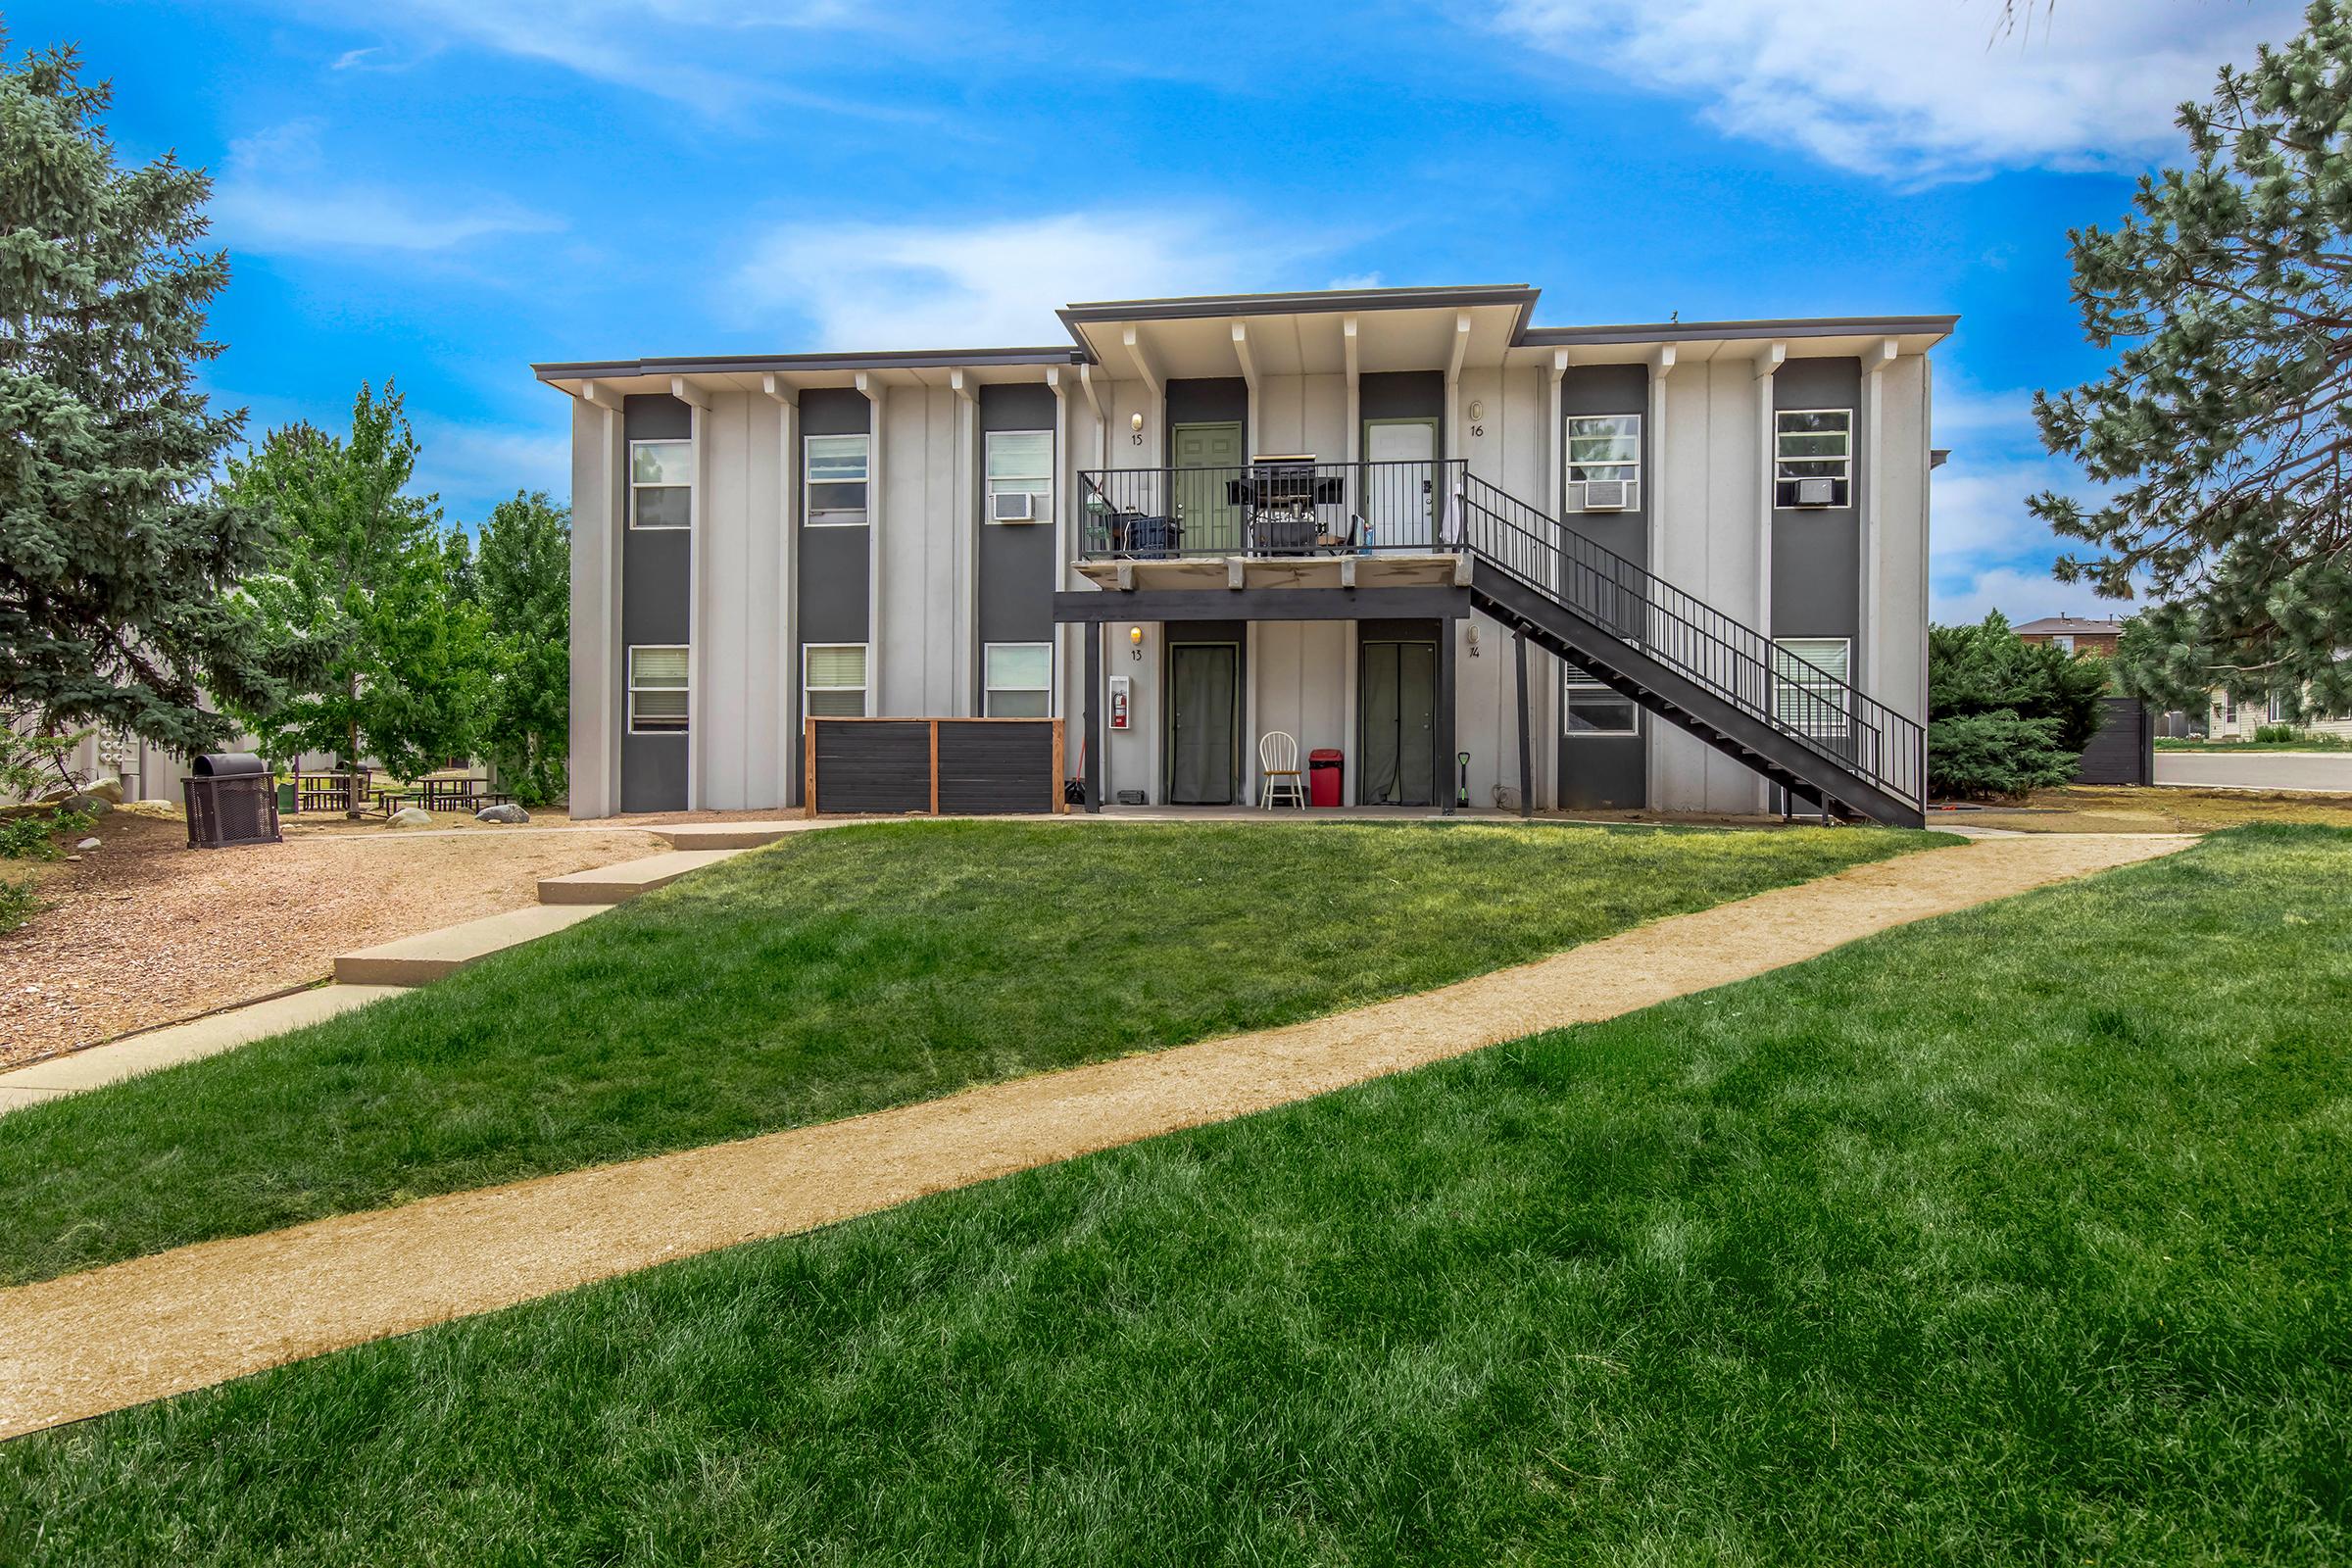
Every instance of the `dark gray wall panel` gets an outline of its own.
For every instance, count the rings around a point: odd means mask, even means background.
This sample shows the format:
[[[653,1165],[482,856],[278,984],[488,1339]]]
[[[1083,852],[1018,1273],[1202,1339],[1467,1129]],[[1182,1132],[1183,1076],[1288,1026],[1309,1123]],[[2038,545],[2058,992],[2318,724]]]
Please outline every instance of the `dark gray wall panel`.
[[[866,432],[869,428],[871,405],[865,396],[854,388],[808,388],[800,393],[798,406],[802,434],[842,434]]]
[[[1839,636],[1855,639],[1859,656],[1860,622],[1860,502],[1867,479],[1859,362],[1851,358],[1789,360],[1773,375],[1774,409],[1854,409],[1854,465],[1847,508],[1775,510],[1773,516],[1772,632],[1776,637]]]
[[[799,585],[801,639],[807,643],[861,643],[867,641],[870,562],[869,529],[862,527],[803,528],[800,536],[801,554]]]
[[[1169,447],[1172,451],[1172,430],[1180,424],[1229,422],[1245,424],[1245,442],[1249,409],[1247,381],[1237,377],[1170,379],[1166,387],[1166,417]]]
[[[1369,372],[1359,376],[1358,388],[1359,417],[1365,419],[1432,417],[1441,421],[1441,441],[1445,409],[1445,382],[1443,372],[1435,371]]]
[[[691,529],[634,529],[627,527],[627,491],[623,488],[616,524],[622,529],[620,604],[621,636],[614,689],[620,730],[620,808],[625,811],[684,809],[687,805],[687,738],[680,734],[635,735],[626,730],[626,650],[629,645],[690,645],[692,638]],[[623,432],[626,440],[678,440],[692,437],[692,410],[667,394],[632,394],[623,399]]]
[[[1049,642],[1053,636],[1052,598],[1058,570],[1051,517],[1027,524],[993,524],[986,522],[985,437],[988,432],[1005,430],[1054,430],[1057,404],[1051,388],[1041,384],[983,385],[979,390],[978,418],[983,438],[973,460],[978,466],[972,491],[978,501],[972,525],[978,529],[976,621],[980,642]],[[984,698],[985,664],[977,659],[973,710],[978,711]],[[1056,450],[1055,468],[1058,483],[1060,453]]]
[[[1561,454],[1563,484],[1565,480],[1565,419],[1578,415],[1642,415],[1642,482],[1636,491],[1641,505],[1621,512],[1590,514],[1568,511],[1563,514],[1571,530],[1639,564],[1647,565],[1647,505],[1655,482],[1653,437],[1648,416],[1648,368],[1643,366],[1571,367],[1562,376],[1562,429],[1557,451]]]
[[[1646,751],[1643,736],[1562,736],[1559,748],[1559,805],[1562,809],[1642,808],[1646,805]]]

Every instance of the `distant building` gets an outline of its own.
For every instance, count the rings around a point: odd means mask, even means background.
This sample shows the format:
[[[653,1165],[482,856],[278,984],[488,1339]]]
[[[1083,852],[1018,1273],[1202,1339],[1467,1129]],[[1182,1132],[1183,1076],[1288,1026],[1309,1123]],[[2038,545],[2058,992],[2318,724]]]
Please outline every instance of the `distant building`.
[[[2041,618],[2014,627],[2016,634],[2027,643],[2049,644],[2069,653],[2112,658],[2116,654],[2123,623],[2113,620],[2054,616]]]

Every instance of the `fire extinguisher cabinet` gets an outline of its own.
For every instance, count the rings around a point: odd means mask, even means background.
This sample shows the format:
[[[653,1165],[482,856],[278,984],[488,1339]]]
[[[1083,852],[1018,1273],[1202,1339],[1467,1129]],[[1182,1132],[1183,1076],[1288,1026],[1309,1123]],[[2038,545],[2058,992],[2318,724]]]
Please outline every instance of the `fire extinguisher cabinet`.
[[[1309,756],[1309,799],[1312,806],[1318,808],[1337,808],[1344,803],[1344,757],[1340,749],[1314,749]]]

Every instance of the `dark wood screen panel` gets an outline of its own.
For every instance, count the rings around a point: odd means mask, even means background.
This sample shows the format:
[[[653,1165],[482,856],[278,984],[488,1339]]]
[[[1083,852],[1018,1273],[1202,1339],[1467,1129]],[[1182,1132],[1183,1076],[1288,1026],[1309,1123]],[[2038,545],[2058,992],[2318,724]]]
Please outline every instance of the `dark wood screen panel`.
[[[804,805],[806,814],[1002,814],[1063,811],[1063,733],[1060,719],[944,718],[940,719],[809,718],[806,720]]]

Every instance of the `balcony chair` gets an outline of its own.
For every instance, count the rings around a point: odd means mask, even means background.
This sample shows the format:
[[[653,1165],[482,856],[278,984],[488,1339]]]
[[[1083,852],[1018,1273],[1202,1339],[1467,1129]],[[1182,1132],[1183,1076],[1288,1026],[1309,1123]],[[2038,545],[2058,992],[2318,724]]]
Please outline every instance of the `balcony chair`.
[[[1260,770],[1259,805],[1262,809],[1271,810],[1277,798],[1286,798],[1290,804],[1301,809],[1308,806],[1300,767],[1298,740],[1286,732],[1272,731],[1262,735],[1259,748]]]

